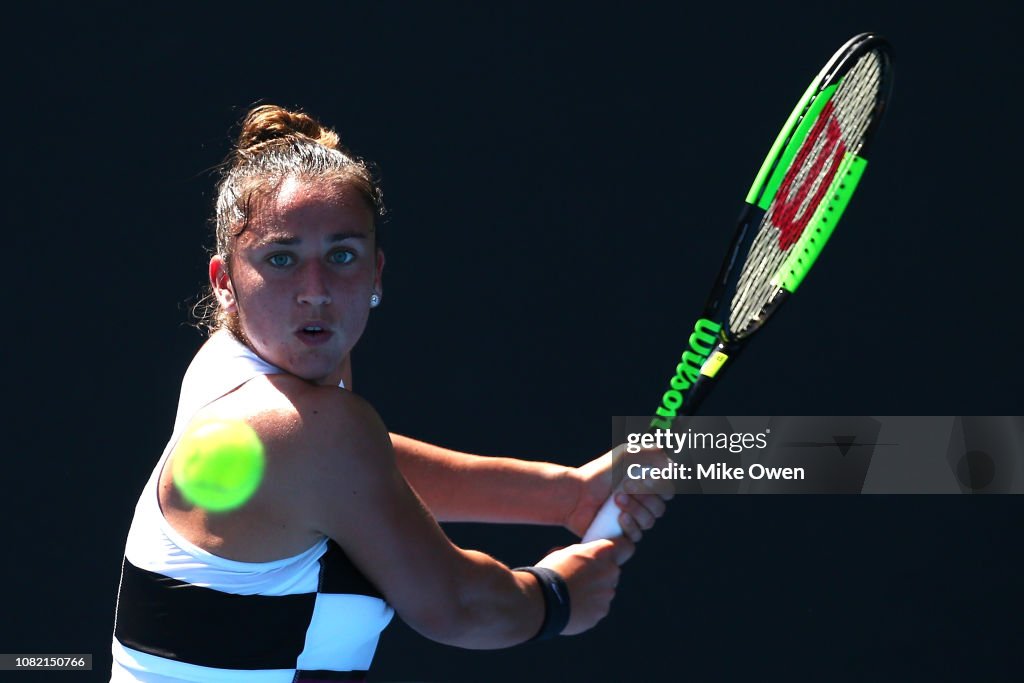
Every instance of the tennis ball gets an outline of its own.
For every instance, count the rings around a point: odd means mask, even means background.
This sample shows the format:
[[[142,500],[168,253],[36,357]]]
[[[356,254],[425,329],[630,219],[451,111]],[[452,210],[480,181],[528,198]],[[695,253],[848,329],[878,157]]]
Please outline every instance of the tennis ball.
[[[203,421],[189,428],[178,444],[172,466],[173,480],[184,498],[192,504],[212,512],[222,512],[232,510],[244,504],[259,488],[264,470],[264,448],[256,432],[247,423],[237,420],[213,419]]]

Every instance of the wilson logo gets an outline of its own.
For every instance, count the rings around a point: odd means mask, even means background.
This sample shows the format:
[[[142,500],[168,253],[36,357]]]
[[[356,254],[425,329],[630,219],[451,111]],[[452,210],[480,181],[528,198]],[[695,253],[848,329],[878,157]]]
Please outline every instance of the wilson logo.
[[[684,393],[689,389],[699,376],[701,367],[716,344],[722,325],[703,318],[697,321],[688,341],[689,345],[682,355],[674,376],[670,380],[670,389],[663,394],[662,401],[650,423],[652,428],[669,429],[683,403]]]
[[[841,139],[842,133],[834,114],[834,104],[830,101],[825,107],[804,142],[776,194],[776,204],[773,210],[771,221],[779,230],[779,248],[784,251],[794,245],[809,222],[815,210],[825,197],[847,148]],[[807,201],[813,187],[814,195]],[[800,207],[805,207],[801,214]]]

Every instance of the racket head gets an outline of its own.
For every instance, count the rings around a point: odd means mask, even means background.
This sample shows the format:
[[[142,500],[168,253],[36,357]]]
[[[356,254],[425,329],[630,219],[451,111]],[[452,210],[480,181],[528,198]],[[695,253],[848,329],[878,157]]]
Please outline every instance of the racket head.
[[[866,33],[853,37],[836,52],[806,90],[783,127],[750,188],[735,240],[705,311],[705,317],[720,320],[724,340],[739,341],[755,333],[801,283],[834,230],[867,165],[867,151],[886,110],[893,83],[892,46],[881,35]]]
[[[892,48],[884,38],[871,32],[854,36],[834,54],[807,88],[778,135],[752,185],[725,258],[706,304],[651,422],[651,428],[670,428],[675,417],[694,414],[748,341],[799,286],[834,230],[864,171],[868,147],[876,133],[890,97],[893,80]]]

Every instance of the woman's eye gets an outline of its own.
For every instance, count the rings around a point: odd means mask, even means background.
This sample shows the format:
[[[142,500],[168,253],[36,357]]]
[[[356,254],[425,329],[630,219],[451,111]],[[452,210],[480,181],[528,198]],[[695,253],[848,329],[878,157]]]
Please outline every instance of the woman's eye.
[[[330,261],[335,264],[345,264],[349,263],[355,259],[355,255],[352,251],[344,250],[340,250],[331,253],[329,257]]]
[[[267,260],[272,266],[281,267],[291,265],[292,261],[291,255],[287,254],[275,254],[270,256]]]

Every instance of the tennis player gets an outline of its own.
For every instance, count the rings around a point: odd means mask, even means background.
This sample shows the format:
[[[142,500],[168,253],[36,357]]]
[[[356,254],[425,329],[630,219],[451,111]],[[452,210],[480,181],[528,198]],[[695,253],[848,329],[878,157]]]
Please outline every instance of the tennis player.
[[[582,534],[611,490],[610,456],[574,469],[553,464],[459,453],[389,433],[371,406],[352,391],[350,355],[382,295],[384,256],[377,241],[377,224],[384,211],[380,190],[367,165],[342,147],[336,134],[305,114],[262,105],[249,113],[217,191],[215,252],[208,269],[213,300],[212,333],[184,375],[174,431],[139,500],[126,545],[114,629],[112,681],[364,681],[381,632],[396,611],[413,629],[438,642],[468,648],[503,648],[534,639],[583,633],[607,615],[622,565],[633,554],[635,541],[661,516],[670,493],[642,489],[621,496],[623,538],[575,545],[552,552],[532,567],[513,570],[484,553],[459,548],[447,538],[437,521],[519,522],[562,526]],[[242,420],[254,428],[265,446],[266,464],[261,487],[245,504],[232,512],[212,513],[187,503],[176,488],[168,462],[188,425],[207,418]]]

